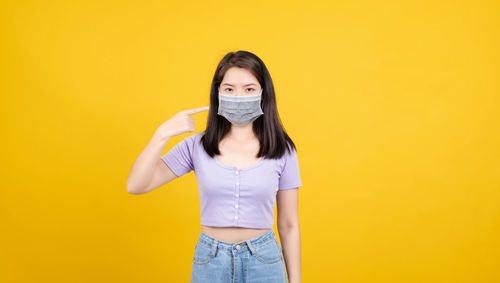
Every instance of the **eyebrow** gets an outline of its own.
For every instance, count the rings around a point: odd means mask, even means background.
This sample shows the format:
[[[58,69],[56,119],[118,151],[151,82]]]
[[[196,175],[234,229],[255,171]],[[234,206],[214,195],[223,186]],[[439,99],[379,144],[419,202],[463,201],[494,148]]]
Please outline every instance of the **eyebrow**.
[[[243,86],[256,85],[255,83],[254,83],[250,83]],[[227,83],[222,84],[225,85],[234,86],[234,85]]]

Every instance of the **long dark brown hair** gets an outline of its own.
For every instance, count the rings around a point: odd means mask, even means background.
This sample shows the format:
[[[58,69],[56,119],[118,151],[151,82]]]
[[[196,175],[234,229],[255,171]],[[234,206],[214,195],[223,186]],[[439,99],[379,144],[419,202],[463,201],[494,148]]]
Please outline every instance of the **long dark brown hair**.
[[[218,88],[224,77],[226,71],[232,67],[244,68],[251,72],[258,80],[263,90],[262,95],[261,107],[264,113],[253,122],[253,131],[260,141],[260,149],[256,158],[265,157],[263,158],[274,159],[281,158],[287,149],[289,150],[296,149],[295,145],[284,129],[278,114],[274,86],[270,75],[267,68],[262,60],[254,54],[247,51],[241,50],[236,52],[229,52],[222,58],[217,67],[212,81],[210,93],[210,104],[205,132],[201,139],[206,152],[212,157],[220,152],[218,146],[221,139],[230,131],[231,123],[225,118],[217,114],[219,105],[218,100]]]

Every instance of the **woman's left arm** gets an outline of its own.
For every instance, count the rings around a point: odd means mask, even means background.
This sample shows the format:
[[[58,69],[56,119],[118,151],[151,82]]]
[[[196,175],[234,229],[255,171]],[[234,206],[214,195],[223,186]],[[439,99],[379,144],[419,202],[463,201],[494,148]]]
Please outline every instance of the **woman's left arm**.
[[[301,247],[299,223],[298,212],[298,188],[293,189],[279,190],[277,194],[277,227],[282,247],[289,283],[301,283]]]

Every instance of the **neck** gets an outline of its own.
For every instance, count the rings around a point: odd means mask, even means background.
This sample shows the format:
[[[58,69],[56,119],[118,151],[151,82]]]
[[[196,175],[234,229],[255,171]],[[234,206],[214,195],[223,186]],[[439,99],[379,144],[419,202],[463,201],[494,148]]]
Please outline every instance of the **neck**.
[[[248,123],[250,124],[242,125],[236,125],[232,124],[230,130],[227,135],[230,138],[236,140],[246,141],[251,140],[256,138],[256,137],[253,131],[253,123]]]

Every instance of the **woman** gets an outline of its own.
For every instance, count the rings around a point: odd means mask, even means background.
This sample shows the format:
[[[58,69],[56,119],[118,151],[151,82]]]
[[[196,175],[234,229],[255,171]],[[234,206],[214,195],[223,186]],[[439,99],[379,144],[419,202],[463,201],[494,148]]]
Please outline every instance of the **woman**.
[[[194,250],[191,282],[288,282],[301,282],[301,260],[298,212],[298,188],[302,186],[295,145],[285,131],[279,119],[273,82],[267,69],[262,60],[252,53],[245,51],[227,53],[217,66],[211,85],[210,106],[181,111],[165,122],[157,129],[151,140],[135,162],[127,182],[127,192],[134,194],[144,194],[194,170],[199,186],[201,224],[202,228]],[[209,110],[206,131],[189,135],[160,158],[162,150],[171,137],[195,130],[194,120],[189,115]],[[282,249],[273,231],[275,202],[277,205],[277,227],[283,248]]]

